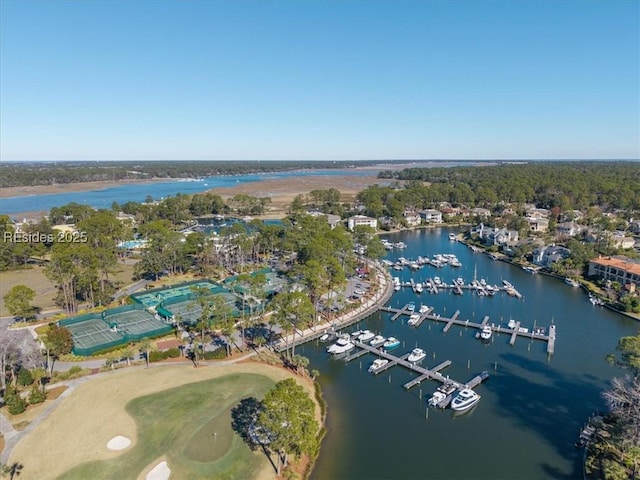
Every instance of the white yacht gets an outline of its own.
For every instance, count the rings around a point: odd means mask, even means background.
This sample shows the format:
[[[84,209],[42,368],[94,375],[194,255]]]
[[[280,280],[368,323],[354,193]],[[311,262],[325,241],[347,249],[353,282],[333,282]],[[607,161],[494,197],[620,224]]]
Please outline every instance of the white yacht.
[[[491,326],[487,325],[483,326],[481,331],[480,334],[480,338],[483,340],[487,340],[491,339],[492,334],[492,330]]]
[[[472,390],[467,388],[464,388],[458,392],[458,393],[453,399],[451,404],[451,408],[456,411],[463,411],[468,409],[472,407],[479,402],[481,396]]]
[[[375,359],[371,365],[368,370],[369,373],[374,373],[389,363],[389,360],[385,359]]]
[[[435,391],[429,399],[428,401],[428,405],[432,406],[436,406],[448,396],[444,393],[439,391]]]
[[[575,280],[568,277],[567,276],[564,280],[564,282],[572,287],[576,288],[580,286],[580,284],[576,281]]]
[[[369,343],[372,347],[376,347],[385,343],[386,339],[386,338],[380,335],[376,335]]]
[[[327,352],[334,354],[344,353],[354,348],[355,346],[350,340],[347,336],[341,336],[336,342],[327,348]]]
[[[368,330],[364,330],[360,335],[358,338],[358,341],[363,342],[368,342],[372,340],[375,336],[376,335],[372,332]]]
[[[449,240],[454,241],[456,240],[456,235],[453,233],[449,233],[448,238],[449,236]]]
[[[407,361],[414,363],[423,360],[426,356],[426,352],[420,348],[415,348],[415,350],[414,348],[408,357],[407,356]]]
[[[423,292],[423,284],[419,282],[414,285],[414,289],[415,293],[419,293],[418,294]]]
[[[419,309],[419,313],[422,314],[427,313],[429,311],[429,307],[426,305],[421,305]]]
[[[415,326],[419,320],[421,316],[420,314],[411,314],[407,323],[408,326]]]

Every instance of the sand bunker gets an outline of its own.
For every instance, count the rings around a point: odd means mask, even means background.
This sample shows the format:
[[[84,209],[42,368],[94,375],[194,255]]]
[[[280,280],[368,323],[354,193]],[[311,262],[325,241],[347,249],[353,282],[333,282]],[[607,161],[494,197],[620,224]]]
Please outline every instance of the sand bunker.
[[[122,450],[126,448],[131,444],[131,440],[126,437],[118,435],[112,438],[107,444],[107,448],[111,450]]]
[[[146,476],[146,480],[169,480],[171,471],[169,468],[166,461],[162,461],[153,468]]]

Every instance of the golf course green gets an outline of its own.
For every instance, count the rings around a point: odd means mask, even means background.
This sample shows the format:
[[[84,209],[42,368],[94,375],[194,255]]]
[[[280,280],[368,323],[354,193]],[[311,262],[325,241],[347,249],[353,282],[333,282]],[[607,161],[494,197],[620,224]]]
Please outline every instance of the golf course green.
[[[171,470],[171,479],[246,479],[253,478],[270,463],[261,450],[253,452],[232,429],[230,410],[243,398],[254,396],[260,399],[276,383],[264,375],[249,373],[234,373],[217,378],[187,384],[133,399],[126,406],[126,410],[135,420],[138,438],[134,445],[115,458],[84,463],[69,470],[57,478],[66,479],[135,479],[146,469],[153,466],[161,457],[166,460]],[[99,405],[95,412],[99,415]]]

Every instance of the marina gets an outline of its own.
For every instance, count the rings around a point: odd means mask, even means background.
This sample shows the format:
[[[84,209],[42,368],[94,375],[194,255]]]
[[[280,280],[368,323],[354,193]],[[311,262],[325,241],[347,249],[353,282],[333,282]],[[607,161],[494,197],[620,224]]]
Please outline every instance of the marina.
[[[474,289],[464,289],[461,296],[438,286],[439,295],[415,294],[410,287],[400,287],[383,306],[399,309],[412,302],[416,308],[391,320],[395,313],[379,310],[349,329],[368,329],[384,337],[394,336],[404,342],[396,351],[387,353],[399,358],[420,346],[428,353],[421,366],[432,371],[443,362],[451,362],[438,372],[459,383],[469,382],[484,370],[492,377],[473,389],[483,397],[474,409],[442,415],[439,409],[426,403],[434,395],[455,395],[455,386],[426,378],[419,380],[423,374],[397,364],[376,375],[367,373],[370,363],[381,356],[364,353],[349,363],[326,355],[325,344],[310,342],[296,348],[296,353],[310,358],[310,367],[318,370],[324,396],[337,413],[329,416],[323,452],[310,479],[341,478],[398,478],[398,463],[403,464],[401,478],[442,478],[464,480],[471,478],[582,478],[581,461],[583,451],[574,447],[585,420],[595,410],[604,408],[601,392],[620,371],[604,359],[614,351],[620,336],[637,334],[638,322],[592,305],[585,293],[545,275],[533,275],[506,262],[494,261],[487,255],[475,253],[463,243],[450,241],[446,228],[388,234],[389,242],[403,241],[407,248],[389,250],[385,258],[394,264],[398,257],[414,258],[427,252],[453,252],[464,265],[457,270],[447,267],[437,270],[443,284],[461,277],[467,285],[475,278],[503,287],[505,278],[522,294],[522,299],[498,292],[492,297],[477,295]],[[468,318],[479,324],[500,324],[503,332],[492,331],[492,339],[482,342],[474,336],[482,330],[453,323],[446,335],[443,330],[447,322],[425,318],[419,328],[407,326],[411,314],[420,314],[421,303],[432,309],[431,314],[451,318],[458,309],[458,322]],[[397,271],[386,269],[402,283],[434,276],[435,271],[407,269]],[[514,345],[509,345],[513,331],[506,323],[512,319],[530,334],[516,334]],[[531,333],[544,331],[550,340],[531,339]],[[392,443],[380,441],[380,431],[394,438]],[[357,354],[364,349],[357,347],[348,354]],[[499,461],[488,462],[499,451]],[[459,461],[463,449],[465,462]],[[487,442],[475,441],[486,436]]]

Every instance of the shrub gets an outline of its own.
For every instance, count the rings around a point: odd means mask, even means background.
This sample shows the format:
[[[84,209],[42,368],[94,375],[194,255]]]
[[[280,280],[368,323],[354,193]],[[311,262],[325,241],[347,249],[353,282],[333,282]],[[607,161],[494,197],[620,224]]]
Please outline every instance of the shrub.
[[[200,357],[204,360],[213,360],[222,359],[226,358],[226,353],[224,348],[219,348],[213,351],[207,351],[203,353]]]
[[[44,402],[46,398],[46,393],[41,390],[37,385],[34,385],[32,389],[31,390],[29,397],[29,403],[31,404],[35,404]]]
[[[26,386],[31,385],[34,381],[30,371],[28,370],[29,369],[21,368],[18,374],[17,380],[18,384],[22,386]]]
[[[178,358],[180,355],[180,350],[177,348],[171,348],[166,352],[167,358]]]
[[[24,412],[27,406],[27,402],[20,396],[18,391],[14,389],[8,390],[6,395],[5,400],[9,413],[13,415],[17,415]]]
[[[165,359],[166,357],[165,352],[162,352],[153,350],[149,352],[149,362],[157,362]]]

